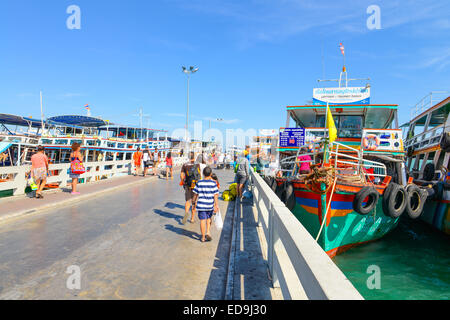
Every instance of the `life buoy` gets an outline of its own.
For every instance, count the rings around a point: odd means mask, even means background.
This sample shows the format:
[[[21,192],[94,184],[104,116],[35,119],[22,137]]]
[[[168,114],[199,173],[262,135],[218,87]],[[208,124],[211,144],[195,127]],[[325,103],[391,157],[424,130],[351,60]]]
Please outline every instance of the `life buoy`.
[[[390,183],[386,189],[383,195],[383,200],[382,202],[383,206],[383,210],[386,215],[394,219],[398,218],[402,215],[406,208],[407,202],[407,194],[406,190],[402,186],[395,183]]]
[[[366,215],[370,213],[374,209],[378,202],[380,196],[377,190],[373,187],[364,187],[357,193],[353,202],[353,209],[358,213],[362,215]]]
[[[380,139],[377,135],[371,134],[369,134],[363,138],[363,146],[365,150],[373,151],[377,149],[380,145],[381,143]]]
[[[424,205],[428,197],[428,192],[425,190],[418,187],[417,185],[412,184],[407,186],[407,198],[406,211],[408,215],[411,219],[415,219],[419,218],[422,213],[423,213]]]

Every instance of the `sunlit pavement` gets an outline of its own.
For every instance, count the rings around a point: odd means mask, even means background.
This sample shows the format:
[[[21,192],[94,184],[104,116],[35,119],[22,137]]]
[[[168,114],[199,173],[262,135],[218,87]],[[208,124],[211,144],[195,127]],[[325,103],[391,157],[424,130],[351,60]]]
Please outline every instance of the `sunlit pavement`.
[[[115,191],[77,203],[0,224],[0,299],[224,299],[231,234],[231,220],[234,204],[221,201],[220,206],[226,225],[221,232],[213,227],[212,232],[213,242],[200,243],[198,218],[194,224],[181,225],[184,212],[184,191],[179,185],[179,177],[174,180],[152,179],[148,183]],[[223,192],[234,179],[232,171],[217,170]],[[80,289],[73,289],[73,273],[66,273],[70,266],[80,267],[81,273]]]

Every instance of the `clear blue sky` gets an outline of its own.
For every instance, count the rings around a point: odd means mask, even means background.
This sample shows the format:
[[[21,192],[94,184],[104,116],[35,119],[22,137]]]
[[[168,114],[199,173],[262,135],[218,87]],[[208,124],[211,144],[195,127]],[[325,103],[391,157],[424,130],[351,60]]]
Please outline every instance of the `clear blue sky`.
[[[140,121],[134,115],[141,105],[151,117],[151,127],[170,129],[184,127],[186,104],[186,78],[181,72],[181,65],[200,67],[200,71],[193,76],[191,84],[191,110],[192,120],[222,117],[226,123],[214,124],[217,128],[278,128],[284,125],[286,117],[285,106],[303,104],[312,98],[312,90],[320,77],[337,78],[342,65],[342,57],[338,46],[341,41],[346,47],[347,65],[350,77],[371,77],[373,103],[395,103],[400,105],[400,122],[409,121],[409,108],[431,90],[450,90],[450,2],[446,0],[382,1],[266,0],[262,1],[194,0],[113,0],[32,1],[16,0],[3,2],[0,14],[0,40],[1,90],[0,112],[39,117],[39,89],[44,91],[45,116],[64,114],[86,114],[83,105],[90,103],[93,115],[117,122],[137,125]],[[81,30],[66,29],[67,7],[73,3],[81,8]],[[381,7],[381,30],[368,30],[366,9],[372,3]],[[322,62],[322,50],[324,54],[324,69]]]

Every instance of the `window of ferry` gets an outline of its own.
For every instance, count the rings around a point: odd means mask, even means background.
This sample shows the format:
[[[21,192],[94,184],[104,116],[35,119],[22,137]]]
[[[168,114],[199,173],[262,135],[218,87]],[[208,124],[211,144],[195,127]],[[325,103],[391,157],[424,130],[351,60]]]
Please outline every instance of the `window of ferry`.
[[[361,138],[362,134],[363,121],[363,117],[355,115],[356,116],[350,115],[333,115],[334,122],[338,130],[338,137],[343,138]],[[321,128],[325,128],[325,115],[320,115],[322,116],[317,116],[316,121],[316,127]]]
[[[427,115],[424,116],[415,122],[413,129],[413,135],[417,136],[418,135],[424,132],[425,128],[426,121],[427,119]]]
[[[450,103],[446,105],[441,107],[432,112],[429,124],[428,129],[432,129],[440,125],[445,124],[447,118],[450,111]]]
[[[435,159],[436,152],[432,152],[428,155],[427,162],[426,161],[427,165],[429,163],[434,163],[434,159]]]

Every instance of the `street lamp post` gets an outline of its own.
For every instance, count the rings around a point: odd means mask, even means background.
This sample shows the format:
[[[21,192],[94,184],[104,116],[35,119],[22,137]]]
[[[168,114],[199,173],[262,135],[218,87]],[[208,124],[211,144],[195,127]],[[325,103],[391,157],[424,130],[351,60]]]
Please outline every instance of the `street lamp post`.
[[[189,100],[190,76],[195,73],[200,69],[198,68],[194,68],[192,65],[188,70],[187,68],[183,66],[181,71],[187,75],[187,105],[186,124],[186,128],[185,132],[186,138],[187,152],[189,152],[188,142],[189,122]]]

